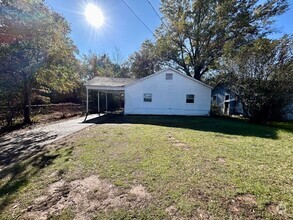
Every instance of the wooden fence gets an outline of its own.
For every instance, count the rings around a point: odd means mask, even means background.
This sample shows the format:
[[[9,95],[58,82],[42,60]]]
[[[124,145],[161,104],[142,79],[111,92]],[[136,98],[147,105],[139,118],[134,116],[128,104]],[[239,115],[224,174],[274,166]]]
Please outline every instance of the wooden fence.
[[[46,120],[50,121],[58,119],[63,118],[71,117],[77,115],[81,115],[83,114],[85,110],[85,106],[83,104],[67,103],[60,103],[58,104],[48,104],[32,105],[30,106],[31,110],[31,118],[34,120]],[[9,126],[13,126],[13,125],[21,123],[23,110],[20,106],[6,107],[8,106],[0,106],[0,130],[2,127]]]

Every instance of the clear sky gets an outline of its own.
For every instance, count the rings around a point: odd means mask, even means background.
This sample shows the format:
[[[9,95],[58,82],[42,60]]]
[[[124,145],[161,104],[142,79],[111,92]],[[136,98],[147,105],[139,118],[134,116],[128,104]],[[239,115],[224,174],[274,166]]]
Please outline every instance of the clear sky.
[[[72,31],[71,35],[74,42],[77,46],[81,54],[85,54],[90,50],[99,54],[102,53],[108,53],[111,57],[115,52],[115,48],[119,49],[123,59],[126,60],[128,56],[138,50],[142,42],[147,39],[151,39],[154,37],[150,32],[135,16],[125,5],[122,0],[46,0],[47,3],[57,12],[64,16],[71,26]],[[153,32],[160,25],[160,20],[152,9],[147,0],[124,0],[143,21]],[[290,8],[286,13],[276,18],[275,28],[280,32],[271,37],[277,37],[281,36],[285,33],[289,34],[293,34],[293,0],[289,0]],[[105,18],[105,24],[99,28],[94,28],[85,20],[84,11],[87,3],[95,3],[102,11]],[[149,0],[157,11],[159,13],[160,0]]]

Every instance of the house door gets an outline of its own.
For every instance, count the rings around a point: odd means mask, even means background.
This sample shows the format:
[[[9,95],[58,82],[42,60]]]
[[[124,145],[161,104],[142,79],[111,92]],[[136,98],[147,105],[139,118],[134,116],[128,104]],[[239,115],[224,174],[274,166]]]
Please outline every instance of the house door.
[[[229,102],[225,102],[224,105],[224,114],[229,115]]]

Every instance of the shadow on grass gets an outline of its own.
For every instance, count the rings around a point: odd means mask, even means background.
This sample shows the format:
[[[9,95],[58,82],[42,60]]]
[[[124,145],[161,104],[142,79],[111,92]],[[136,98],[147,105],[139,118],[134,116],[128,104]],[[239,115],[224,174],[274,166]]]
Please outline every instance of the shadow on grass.
[[[30,158],[23,161],[18,162],[1,170],[0,173],[0,179],[2,183],[0,187],[0,213],[6,206],[10,204],[15,197],[17,193],[21,188],[26,186],[29,182],[32,177],[41,172],[42,169],[52,164],[55,159],[59,156],[59,154],[49,155],[47,151],[33,156]]]
[[[28,132],[14,136],[7,135],[0,138],[0,166],[7,166],[13,163],[19,162],[29,158],[37,154],[38,153],[43,151],[44,145],[47,141],[54,140],[57,135],[55,134],[51,134],[47,132],[40,131],[38,132]]]
[[[55,138],[56,136],[49,133],[40,131],[41,132],[28,132],[15,136],[11,136],[7,135],[0,138],[0,214],[5,208],[5,207],[12,203],[17,197],[18,192],[29,183],[32,177],[39,174],[44,168],[51,165],[56,158],[60,156],[58,152],[51,152],[44,146],[47,142]],[[71,154],[72,150],[67,153]]]
[[[277,139],[277,128],[273,127],[255,124],[249,123],[245,121],[237,119],[232,119],[216,117],[207,117],[185,116],[152,116],[130,115],[132,116],[124,115],[108,114],[101,117],[85,121],[84,123],[107,124],[112,124],[110,123],[119,124],[142,124],[162,126],[168,127],[188,129],[209,132],[213,132],[228,135],[251,136],[256,137],[273,139]]]

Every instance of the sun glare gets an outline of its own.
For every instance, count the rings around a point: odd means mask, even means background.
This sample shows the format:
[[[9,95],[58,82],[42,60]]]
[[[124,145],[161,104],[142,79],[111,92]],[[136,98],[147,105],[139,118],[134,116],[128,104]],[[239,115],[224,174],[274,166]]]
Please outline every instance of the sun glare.
[[[104,23],[104,17],[102,11],[96,5],[92,4],[88,4],[85,9],[85,16],[87,21],[93,26],[97,28],[101,27]]]

